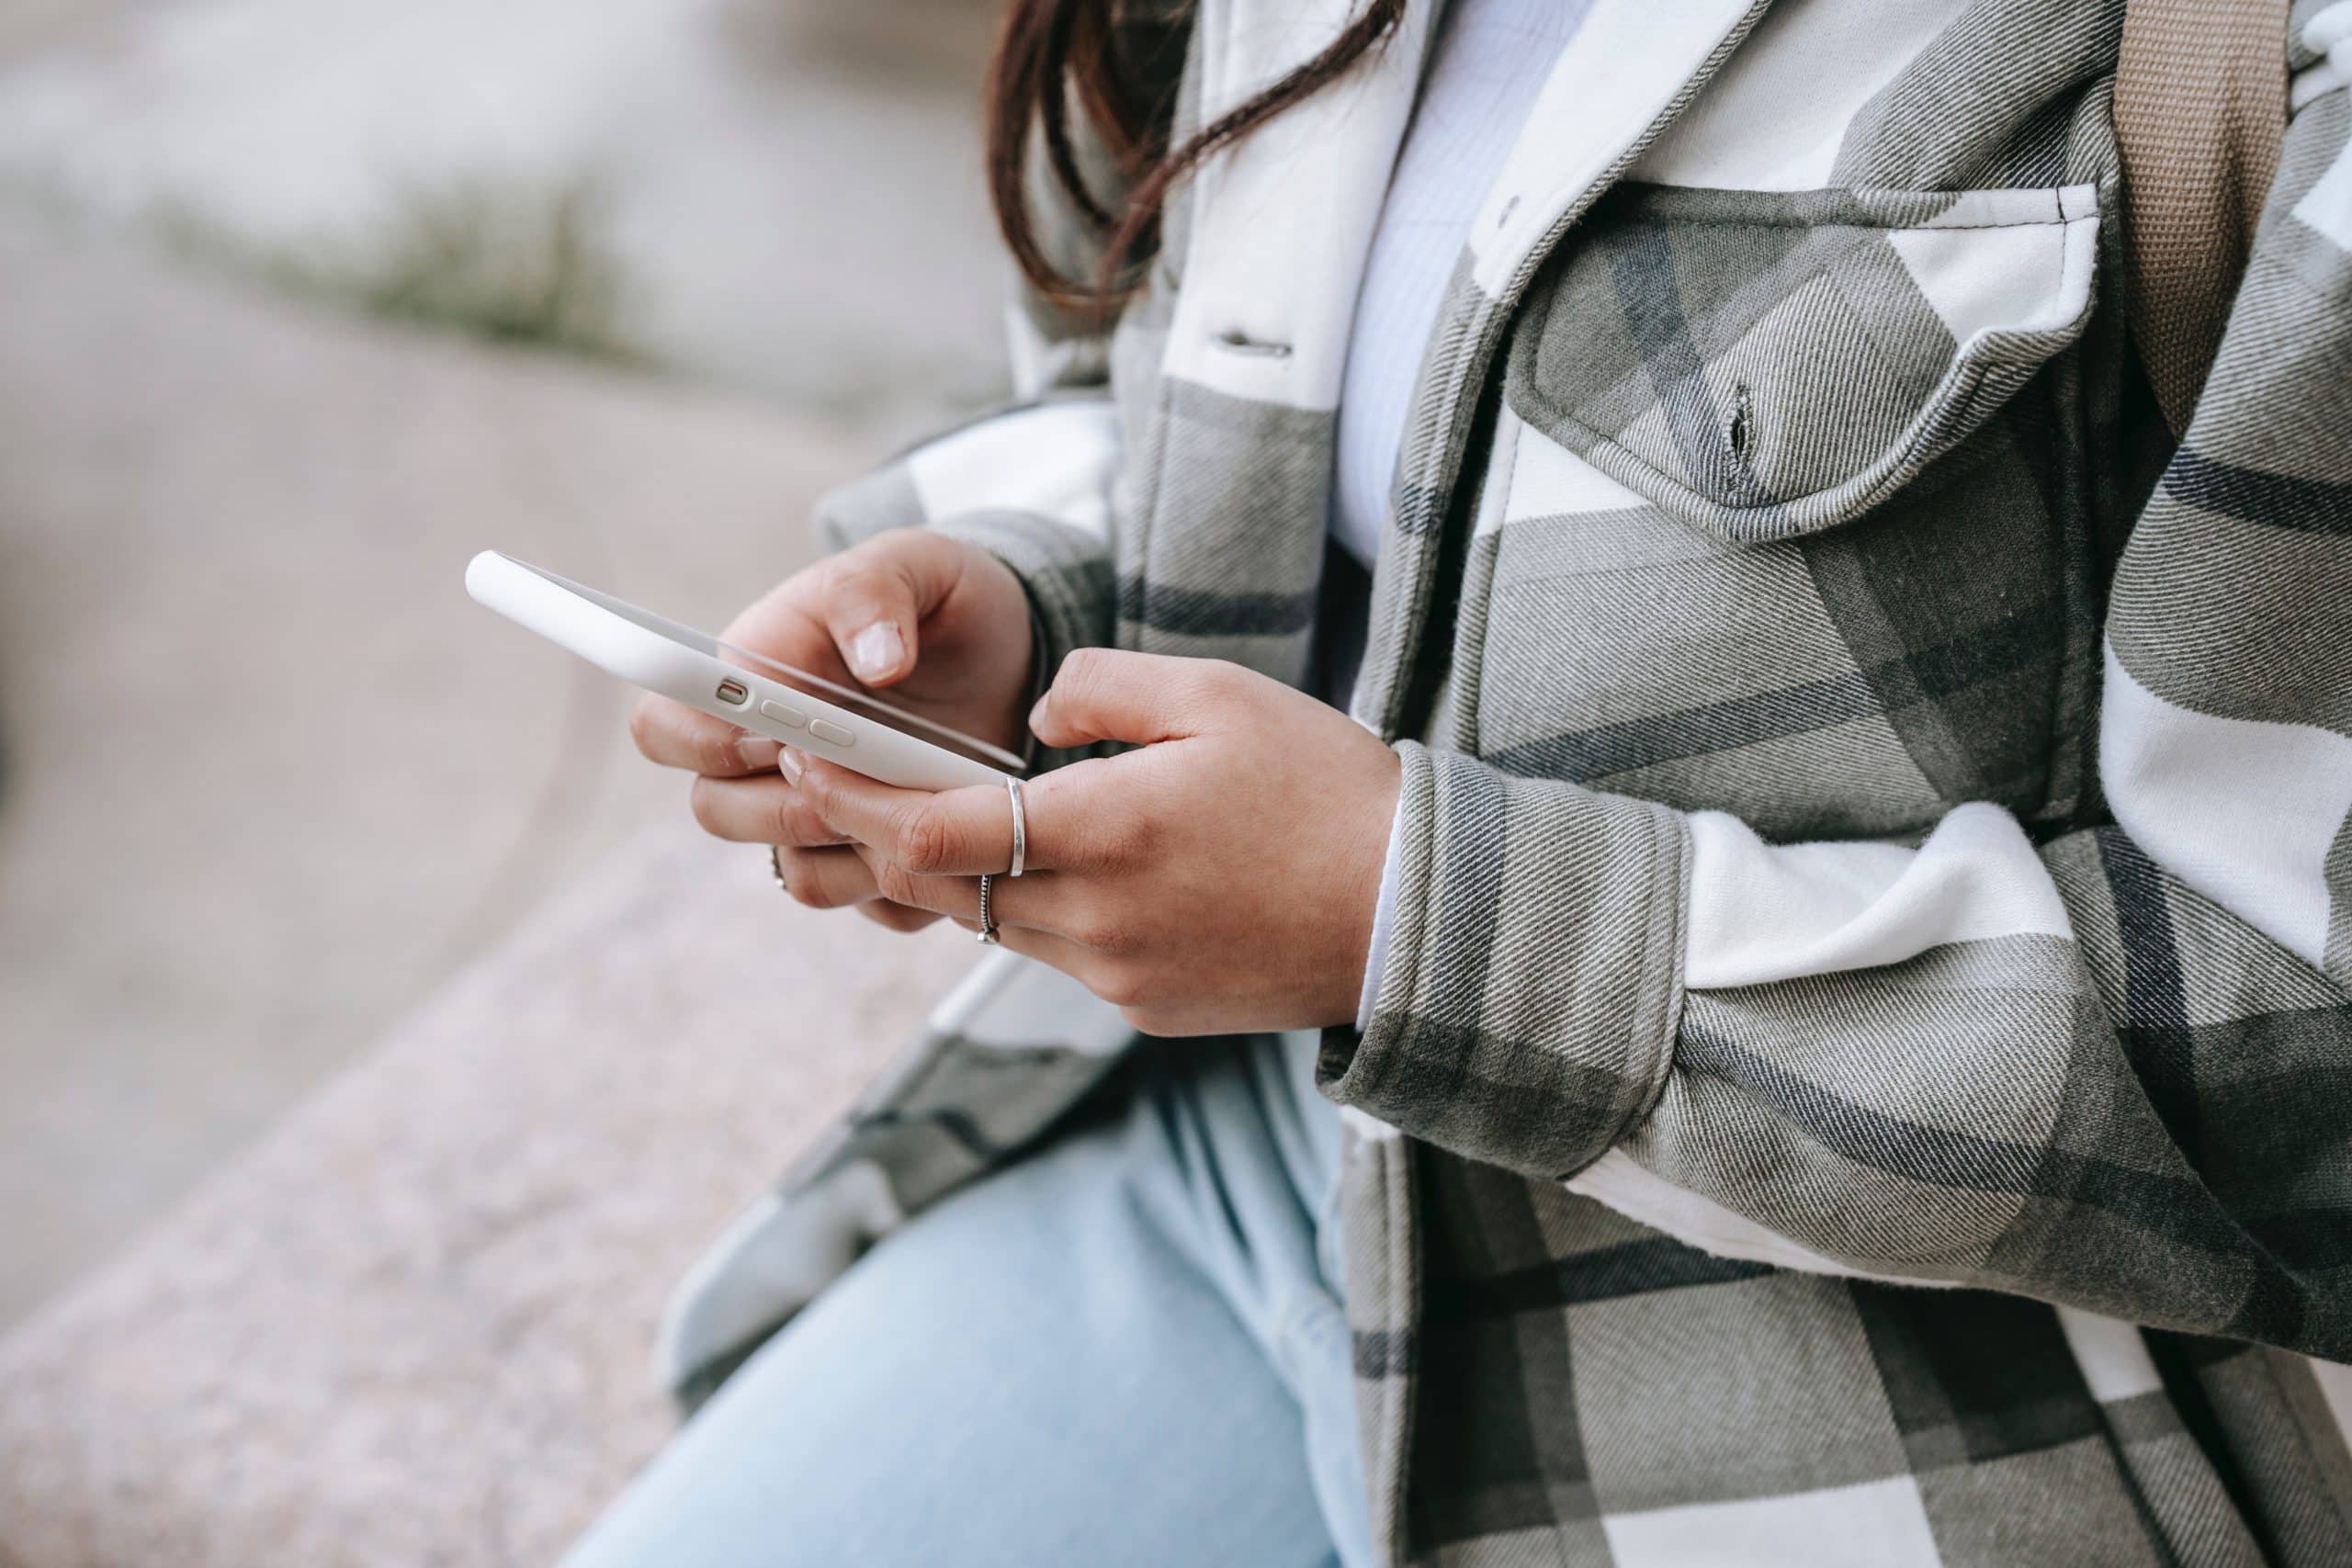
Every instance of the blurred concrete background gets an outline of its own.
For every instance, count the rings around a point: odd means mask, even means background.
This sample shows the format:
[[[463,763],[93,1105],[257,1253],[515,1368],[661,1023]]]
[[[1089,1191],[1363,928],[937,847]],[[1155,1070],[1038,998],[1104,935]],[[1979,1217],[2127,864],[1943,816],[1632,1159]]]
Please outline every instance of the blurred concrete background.
[[[1000,269],[979,192],[974,103],[990,12],[985,0],[0,0],[0,1328],[87,1269],[366,1046],[387,1022],[639,824],[684,811],[683,786],[636,761],[620,731],[624,691],[469,604],[458,583],[468,556],[493,545],[707,626],[806,558],[805,509],[815,491],[929,424],[993,399]]]

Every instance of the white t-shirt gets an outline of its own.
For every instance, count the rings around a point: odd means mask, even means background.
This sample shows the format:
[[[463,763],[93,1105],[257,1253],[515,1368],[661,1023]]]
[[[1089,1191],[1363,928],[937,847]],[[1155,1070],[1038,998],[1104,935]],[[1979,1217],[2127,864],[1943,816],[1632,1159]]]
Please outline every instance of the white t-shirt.
[[[1492,186],[1556,60],[1582,20],[1589,0],[1447,0],[1369,253],[1353,320],[1337,419],[1331,532],[1338,542],[1368,569],[1376,558],[1402,435],[1422,356],[1478,206]]]

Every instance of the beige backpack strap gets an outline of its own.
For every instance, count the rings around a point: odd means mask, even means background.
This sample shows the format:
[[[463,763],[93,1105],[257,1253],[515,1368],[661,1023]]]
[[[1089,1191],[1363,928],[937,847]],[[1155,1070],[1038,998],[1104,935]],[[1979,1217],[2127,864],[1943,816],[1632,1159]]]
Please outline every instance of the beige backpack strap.
[[[2216,353],[2278,158],[2286,116],[2288,0],[2127,0],[2112,116],[2121,155],[2128,321],[2160,409],[2176,437],[2185,431]]]

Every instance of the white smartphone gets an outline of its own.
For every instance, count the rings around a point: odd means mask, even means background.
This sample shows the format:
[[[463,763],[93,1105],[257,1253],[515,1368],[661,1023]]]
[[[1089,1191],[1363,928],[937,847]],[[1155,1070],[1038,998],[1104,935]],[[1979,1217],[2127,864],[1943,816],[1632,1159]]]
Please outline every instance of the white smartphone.
[[[888,705],[865,694],[738,648],[499,552],[483,550],[469,562],[465,578],[468,592],[478,602],[628,682],[894,786],[929,790],[1001,783],[1025,770],[1021,757]]]

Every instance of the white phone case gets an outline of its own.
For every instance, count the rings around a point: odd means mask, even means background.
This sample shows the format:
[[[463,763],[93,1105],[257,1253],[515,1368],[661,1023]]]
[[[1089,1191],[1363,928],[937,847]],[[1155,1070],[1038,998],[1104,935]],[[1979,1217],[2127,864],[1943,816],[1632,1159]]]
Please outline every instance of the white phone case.
[[[1003,760],[1001,769],[891,728],[871,716],[720,658],[717,639],[495,551],[481,551],[468,564],[465,587],[474,600],[630,682],[887,784],[926,790],[998,784],[1019,771],[1019,759],[913,716],[899,714],[899,721]]]

